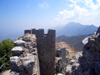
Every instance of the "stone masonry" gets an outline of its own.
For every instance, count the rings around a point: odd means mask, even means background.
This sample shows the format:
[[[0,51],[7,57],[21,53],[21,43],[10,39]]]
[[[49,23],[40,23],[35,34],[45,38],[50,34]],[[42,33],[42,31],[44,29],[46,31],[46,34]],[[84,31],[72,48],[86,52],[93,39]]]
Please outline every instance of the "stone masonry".
[[[65,75],[66,71],[67,62],[66,61],[66,57],[67,53],[65,48],[60,48],[56,50],[56,73],[57,73],[61,72]]]
[[[11,51],[12,53],[12,57],[10,57],[10,61],[11,69],[10,73],[7,75],[40,75],[39,64],[38,56],[37,49],[37,45],[36,36],[33,34],[32,34],[26,33],[28,34],[24,34],[22,37],[18,38],[19,39],[14,42],[15,46]]]
[[[33,29],[29,30],[25,30],[24,34],[25,32],[25,34],[28,33],[35,34],[37,39],[37,48],[39,57],[40,69],[40,74],[43,75],[55,75],[55,53],[56,55],[55,50],[55,30],[50,30],[49,29],[48,34],[44,34],[44,30],[42,29],[37,30]]]

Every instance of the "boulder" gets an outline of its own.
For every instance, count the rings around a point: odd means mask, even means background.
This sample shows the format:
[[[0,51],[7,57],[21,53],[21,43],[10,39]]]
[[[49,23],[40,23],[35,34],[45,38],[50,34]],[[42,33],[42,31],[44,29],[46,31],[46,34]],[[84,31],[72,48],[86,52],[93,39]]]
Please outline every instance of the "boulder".
[[[10,62],[9,62],[13,70],[18,70],[18,68],[21,64],[20,58],[17,56],[14,56],[10,57]]]
[[[31,60],[27,60],[29,61],[24,61],[23,65],[25,72],[29,73],[27,74],[32,74],[33,73],[33,69],[34,65],[35,62]]]
[[[18,46],[14,47],[11,51],[13,56],[18,56],[24,52],[22,51],[24,51],[22,47]]]
[[[37,44],[35,35],[27,33],[14,42],[15,46],[11,51],[13,56],[11,57],[10,58],[11,71],[10,71],[9,75],[40,75],[39,67],[39,63],[37,51],[37,45],[36,47]]]
[[[25,70],[23,71],[29,73],[27,74],[32,74],[34,65],[35,65],[35,59],[33,55],[28,54],[26,57],[21,58],[22,63],[22,67],[20,67],[20,70]]]
[[[14,56],[10,57],[10,64],[13,65],[14,63],[16,66],[19,61],[20,60],[18,56]]]
[[[79,57],[83,56],[82,55],[82,52],[77,52],[74,57],[75,61],[78,62]]]
[[[25,41],[21,40],[17,40],[14,42],[15,46],[25,46]]]
[[[66,70],[66,75],[78,75],[75,73],[79,66],[79,62],[78,64],[75,60],[71,60],[69,64],[67,65]],[[74,72],[73,74],[71,73]]]
[[[88,42],[90,38],[88,37],[90,36],[86,37],[83,41],[82,39],[82,42],[85,46]]]
[[[22,38],[23,40],[28,42],[31,41],[36,41],[36,38],[34,34],[27,34],[29,33],[25,34]]]

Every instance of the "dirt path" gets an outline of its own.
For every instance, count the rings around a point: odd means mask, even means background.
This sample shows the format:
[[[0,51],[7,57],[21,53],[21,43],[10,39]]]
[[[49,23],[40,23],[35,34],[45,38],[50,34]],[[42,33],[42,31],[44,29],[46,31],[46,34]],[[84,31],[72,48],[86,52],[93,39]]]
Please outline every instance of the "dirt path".
[[[0,75],[9,75],[7,74],[11,71],[9,70],[5,70],[7,71],[3,71],[1,74],[0,72]]]

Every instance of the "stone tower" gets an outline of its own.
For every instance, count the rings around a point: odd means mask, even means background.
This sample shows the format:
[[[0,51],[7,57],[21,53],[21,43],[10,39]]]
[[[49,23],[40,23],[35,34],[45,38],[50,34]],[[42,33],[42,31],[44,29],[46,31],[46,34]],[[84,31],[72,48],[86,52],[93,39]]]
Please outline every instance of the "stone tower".
[[[44,30],[42,29],[37,30],[33,29],[31,30],[25,30],[25,33],[29,33],[36,34],[37,42],[37,46],[39,58],[40,68],[41,75],[55,75],[55,53],[56,55],[55,50],[55,30],[49,30],[47,34],[44,34]]]

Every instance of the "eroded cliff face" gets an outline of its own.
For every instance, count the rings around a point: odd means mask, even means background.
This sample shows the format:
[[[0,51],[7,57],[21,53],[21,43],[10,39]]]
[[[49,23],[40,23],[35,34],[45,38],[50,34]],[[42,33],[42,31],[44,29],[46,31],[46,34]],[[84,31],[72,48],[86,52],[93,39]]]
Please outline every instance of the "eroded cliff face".
[[[33,34],[25,33],[27,34],[25,34],[21,37],[17,38],[19,39],[14,42],[15,46],[11,51],[13,56],[11,57],[10,58],[11,72],[10,71],[9,75],[40,75],[39,72],[40,74],[39,67],[38,53],[37,50],[37,43],[36,36]]]
[[[74,61],[72,65],[71,67],[71,71],[70,73],[67,68],[67,72],[66,75],[100,75],[100,26],[98,29],[94,34],[94,35],[87,37],[82,41],[84,45],[83,51],[83,55],[79,58],[78,63]],[[77,65],[73,65],[74,64],[79,64]]]

